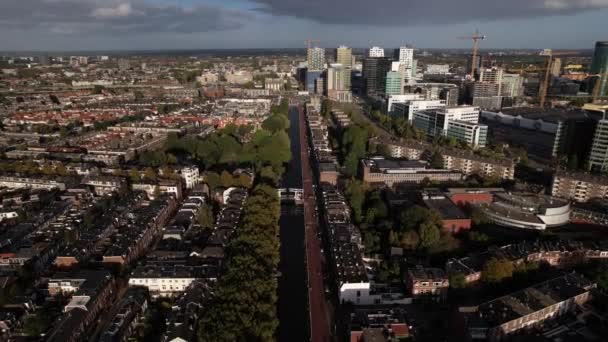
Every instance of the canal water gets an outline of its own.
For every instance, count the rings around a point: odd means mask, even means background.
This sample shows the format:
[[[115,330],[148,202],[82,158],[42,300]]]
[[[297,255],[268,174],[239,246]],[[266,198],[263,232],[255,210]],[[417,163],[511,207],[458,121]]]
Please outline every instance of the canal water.
[[[280,276],[278,280],[278,314],[279,318],[278,341],[308,341],[308,333],[307,286],[306,279],[304,233],[304,221],[302,208],[289,204],[283,204],[280,219],[280,239],[281,243],[279,268]],[[283,177],[282,188],[302,188],[302,177],[300,153],[299,124],[299,112],[297,106],[290,106],[289,117],[291,125],[289,134],[291,143],[292,159]]]

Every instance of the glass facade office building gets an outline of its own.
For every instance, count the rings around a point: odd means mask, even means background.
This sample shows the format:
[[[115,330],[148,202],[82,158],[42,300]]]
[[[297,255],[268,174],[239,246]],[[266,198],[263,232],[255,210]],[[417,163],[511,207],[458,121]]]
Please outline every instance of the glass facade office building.
[[[595,75],[603,74],[608,72],[608,41],[601,41],[596,43],[590,72]],[[604,77],[599,77],[600,86],[599,96],[608,96],[608,76]]]

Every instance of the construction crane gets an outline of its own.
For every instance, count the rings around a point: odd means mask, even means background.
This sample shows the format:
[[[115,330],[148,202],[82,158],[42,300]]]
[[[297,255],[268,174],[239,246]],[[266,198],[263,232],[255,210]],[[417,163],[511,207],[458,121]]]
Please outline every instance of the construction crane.
[[[304,39],[305,45],[306,46],[308,50],[309,49],[311,48],[313,43],[320,43],[320,40],[314,39],[306,39],[305,41]]]
[[[457,37],[460,39],[473,40],[473,44],[471,68],[471,73],[470,75],[471,79],[475,79],[476,61],[477,57],[479,48],[479,41],[484,39],[485,41],[486,37],[485,35],[481,35],[478,30],[476,30],[473,36],[469,36]]]
[[[548,91],[549,82],[553,64],[553,57],[557,56],[566,55],[571,55],[573,52],[555,52],[551,49],[544,49],[540,54],[540,56],[547,56],[548,58],[547,65],[543,82],[539,91],[540,103],[539,103],[541,108],[544,108]]]

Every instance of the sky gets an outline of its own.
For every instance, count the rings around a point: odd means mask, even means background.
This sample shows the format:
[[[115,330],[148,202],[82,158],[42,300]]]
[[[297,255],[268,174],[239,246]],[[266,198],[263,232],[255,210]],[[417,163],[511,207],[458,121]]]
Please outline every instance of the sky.
[[[322,47],[334,47],[341,44],[357,47],[379,46],[388,48],[407,44],[419,48],[470,48],[471,42],[458,37],[470,35],[477,29],[488,37],[481,44],[482,48],[516,48],[591,49],[597,40],[608,40],[608,0],[0,0],[0,51],[141,50],[251,48],[303,48],[305,39],[319,39]]]

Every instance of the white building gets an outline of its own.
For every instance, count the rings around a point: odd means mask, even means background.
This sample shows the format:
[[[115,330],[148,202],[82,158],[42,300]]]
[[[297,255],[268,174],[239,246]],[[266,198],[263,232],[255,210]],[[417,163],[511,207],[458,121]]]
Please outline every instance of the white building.
[[[181,169],[180,174],[185,183],[187,189],[192,189],[195,185],[199,183],[200,179],[200,176],[198,167],[185,167]]]
[[[1,222],[5,219],[9,219],[18,217],[18,213],[14,211],[8,211],[6,212],[0,212],[0,222]]]
[[[404,82],[406,83],[411,80],[415,78],[415,74],[414,67],[415,63],[414,58],[414,49],[406,46],[404,46],[395,50],[395,58],[401,66],[399,70],[402,74],[404,78]]]
[[[51,190],[55,188],[62,190],[66,189],[65,183],[47,179],[37,178],[14,177],[4,176],[0,176],[0,187],[4,187],[14,189],[22,188],[39,189]]]
[[[432,137],[443,135],[463,141],[472,146],[477,147],[486,145],[488,126],[478,124],[480,111],[478,107],[468,106],[461,106],[463,107],[442,108],[431,110],[413,112],[413,123],[415,127],[425,132],[427,136]]]
[[[404,65],[406,69],[412,69],[413,67],[414,53],[414,49],[406,46],[403,46],[398,49],[395,57],[397,58],[400,64]]]
[[[369,57],[384,57],[384,49],[376,46],[375,46],[369,49]]]
[[[446,107],[446,100],[412,100],[402,103],[397,103],[393,104],[393,111],[388,113],[394,117],[398,118],[400,117],[405,119],[410,122],[412,122],[414,117],[414,113],[425,110],[438,109]]]
[[[393,109],[394,104],[401,103],[406,103],[413,100],[425,100],[425,96],[421,94],[407,93],[408,94],[390,95],[388,96],[387,105],[387,113],[391,113],[392,112],[394,108]]]
[[[249,71],[243,70],[239,70],[241,71],[237,71],[227,72],[224,75],[224,76],[227,82],[231,84],[243,84],[248,83],[253,81],[253,74]]]
[[[163,276],[159,274],[153,274],[149,276],[141,275],[131,276],[129,280],[129,286],[139,286],[146,287],[150,292],[153,297],[172,297],[184,292],[192,282],[198,279],[192,276],[179,276],[173,277],[170,273]]]
[[[284,89],[284,84],[283,79],[279,78],[266,78],[265,81],[265,89],[267,89],[273,92],[279,92]]]
[[[463,141],[475,148],[482,148],[486,146],[487,142],[488,126],[470,122],[456,120],[448,121],[446,135],[449,138],[453,138],[459,141]]]
[[[450,74],[450,65],[448,64],[427,64],[426,67],[425,73],[427,74],[438,75],[443,75]]]
[[[341,283],[339,297],[341,303],[347,303],[349,302],[355,305],[381,305],[404,304],[411,304],[413,299],[406,297],[402,292],[391,292],[379,286],[372,284],[369,282],[363,282],[361,283]]]

